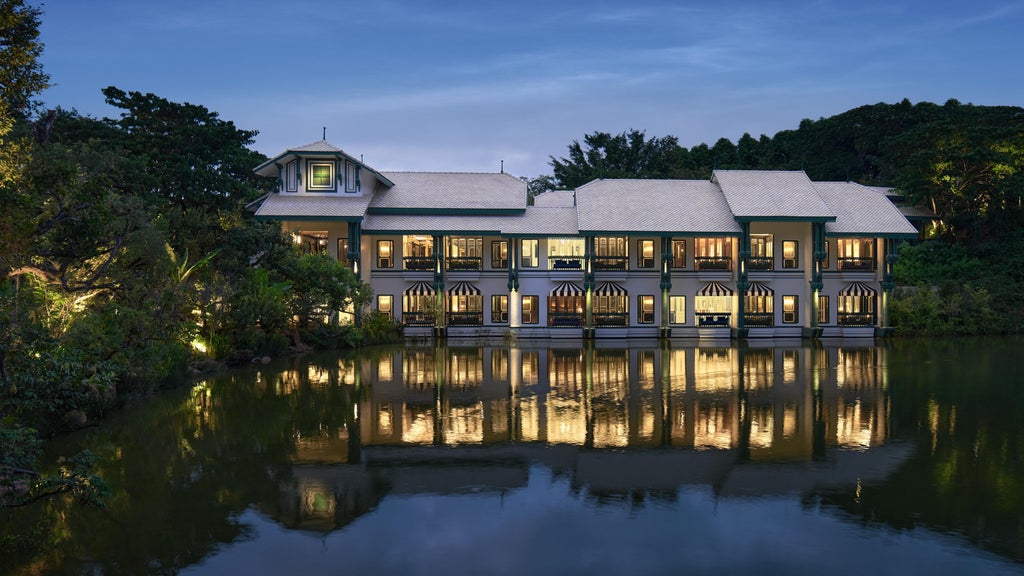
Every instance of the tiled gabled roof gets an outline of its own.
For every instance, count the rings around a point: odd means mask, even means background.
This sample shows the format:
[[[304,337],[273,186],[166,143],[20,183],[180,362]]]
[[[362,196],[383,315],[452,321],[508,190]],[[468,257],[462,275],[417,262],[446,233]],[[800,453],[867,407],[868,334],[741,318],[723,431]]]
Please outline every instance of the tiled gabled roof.
[[[523,215],[517,218],[509,218],[506,224],[502,229],[502,233],[513,235],[564,236],[573,236],[579,233],[576,208],[571,206],[565,207],[554,207],[534,206],[528,207]]]
[[[801,220],[831,220],[836,216],[817,192],[813,184],[803,171],[719,170],[715,170],[713,176],[713,181],[719,185],[733,214],[740,220],[765,220],[778,219]]]
[[[887,197],[876,189],[849,182],[814,182],[815,188],[836,215],[836,220],[825,224],[826,235],[836,236],[917,237],[916,229]]]
[[[700,180],[672,180],[610,179],[593,181],[577,189],[576,197],[580,231],[586,232],[644,232],[657,233],[738,235],[740,230],[719,187],[711,182]]]
[[[570,190],[556,190],[542,193],[534,197],[534,206],[541,207],[570,207],[574,206],[574,199],[575,201],[574,191]]]
[[[392,188],[376,192],[370,206],[370,211],[392,212],[397,211],[497,211],[524,210],[526,206],[526,183],[508,174],[502,173],[409,172],[384,172],[385,177],[395,184]]]

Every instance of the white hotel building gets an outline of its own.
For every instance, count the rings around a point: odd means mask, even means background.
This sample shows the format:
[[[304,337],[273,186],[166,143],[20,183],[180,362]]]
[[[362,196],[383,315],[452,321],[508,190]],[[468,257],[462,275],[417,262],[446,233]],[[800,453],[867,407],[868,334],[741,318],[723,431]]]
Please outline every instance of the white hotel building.
[[[881,189],[848,182],[813,182],[801,171],[715,170],[711,180],[598,179],[576,189],[544,193],[528,206],[526,183],[505,173],[380,172],[325,141],[287,150],[256,168],[255,173],[277,179],[277,190],[251,205],[257,218],[279,221],[310,252],[324,252],[348,264],[374,291],[372,306],[404,324],[406,336],[446,335],[470,338],[512,335],[522,338],[611,338],[660,337],[727,338],[873,337],[888,330],[887,307],[893,287],[892,268],[900,241],[917,237],[917,232]]]

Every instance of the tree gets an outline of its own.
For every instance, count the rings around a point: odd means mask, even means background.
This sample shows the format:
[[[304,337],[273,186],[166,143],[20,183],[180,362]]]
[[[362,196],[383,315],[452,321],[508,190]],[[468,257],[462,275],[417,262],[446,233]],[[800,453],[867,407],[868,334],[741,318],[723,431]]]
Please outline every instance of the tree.
[[[39,30],[41,10],[37,8],[26,6],[24,0],[0,0],[0,64],[0,118],[9,115],[18,120],[23,120],[29,117],[36,105],[32,98],[37,94],[49,86],[49,76],[45,73],[39,60],[43,50],[43,45],[39,38]]]
[[[574,140],[569,147],[569,158],[556,159],[552,156],[549,163],[553,168],[555,182],[558,188],[572,189],[598,178],[670,178],[677,174],[683,150],[674,136],[646,139],[645,132],[633,130],[614,135],[598,132],[584,136],[584,144]]]

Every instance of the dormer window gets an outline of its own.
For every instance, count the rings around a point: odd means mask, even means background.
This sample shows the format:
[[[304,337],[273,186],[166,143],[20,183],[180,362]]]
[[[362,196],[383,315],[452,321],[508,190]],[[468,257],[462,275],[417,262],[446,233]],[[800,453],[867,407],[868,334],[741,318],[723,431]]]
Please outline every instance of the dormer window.
[[[310,162],[308,166],[308,188],[311,190],[335,190],[334,177],[334,162]]]

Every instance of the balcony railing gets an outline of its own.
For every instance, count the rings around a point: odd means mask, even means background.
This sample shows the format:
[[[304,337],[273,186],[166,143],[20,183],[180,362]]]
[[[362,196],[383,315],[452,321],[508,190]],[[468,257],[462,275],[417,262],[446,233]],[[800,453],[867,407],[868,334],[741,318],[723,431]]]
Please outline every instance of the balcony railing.
[[[873,313],[839,313],[838,318],[838,324],[841,326],[874,326],[876,322],[876,315]]]
[[[730,325],[731,315],[730,313],[713,313],[697,312],[696,315],[697,325],[703,327],[709,327],[720,326],[727,327]]]
[[[752,257],[748,259],[748,270],[755,270],[759,271],[772,270],[774,265],[774,259],[771,257]]]
[[[712,271],[727,271],[731,270],[731,258],[721,257],[710,257],[696,256],[694,258],[697,270]]]
[[[595,326],[628,326],[628,313],[598,313],[594,312],[593,317]]]
[[[548,325],[558,327],[579,327],[583,325],[584,319],[582,315],[577,313],[567,313],[553,312],[548,314]]]
[[[875,262],[874,258],[863,258],[841,257],[838,260],[838,266],[840,270],[851,271],[870,271],[875,270]]]
[[[628,263],[628,256],[598,256],[594,258],[594,270],[626,270]]]
[[[747,327],[770,327],[774,326],[774,313],[757,313],[749,312],[744,314],[744,322]]]
[[[446,261],[447,270],[451,271],[470,270],[482,270],[482,259],[479,257],[448,257]]]
[[[483,326],[483,316],[482,312],[449,312],[447,315],[447,324],[450,326]]]
[[[584,256],[571,256],[549,255],[548,259],[549,269],[554,270],[579,270],[583,269]]]
[[[423,313],[403,313],[402,320],[405,326],[434,326],[434,316]]]
[[[403,258],[403,266],[405,270],[428,271],[433,270],[435,261],[433,256],[407,256]]]

